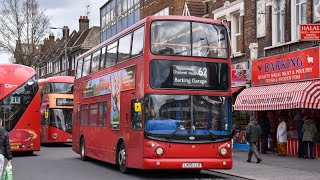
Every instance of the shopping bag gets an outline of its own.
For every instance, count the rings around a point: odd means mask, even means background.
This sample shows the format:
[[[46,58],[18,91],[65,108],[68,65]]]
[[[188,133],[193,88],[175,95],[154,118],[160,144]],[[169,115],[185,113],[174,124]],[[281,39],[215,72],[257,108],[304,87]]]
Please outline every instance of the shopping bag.
[[[8,163],[4,170],[4,171],[3,175],[2,180],[13,180],[13,176],[12,167],[11,163]]]

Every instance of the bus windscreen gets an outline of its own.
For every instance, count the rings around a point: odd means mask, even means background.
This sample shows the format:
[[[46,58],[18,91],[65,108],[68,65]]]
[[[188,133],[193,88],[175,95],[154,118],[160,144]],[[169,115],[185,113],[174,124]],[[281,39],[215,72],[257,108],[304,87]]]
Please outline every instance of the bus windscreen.
[[[156,55],[188,56],[203,57],[219,58],[226,59],[228,56],[228,48],[227,44],[228,40],[227,31],[225,27],[221,25],[217,25],[205,23],[182,21],[154,21],[151,26],[151,52]]]
[[[4,120],[3,126],[5,127],[8,132],[12,130],[18,122],[29,105],[35,96],[38,90],[38,85],[35,76],[34,76],[10,94],[3,99],[0,100],[0,118]]]

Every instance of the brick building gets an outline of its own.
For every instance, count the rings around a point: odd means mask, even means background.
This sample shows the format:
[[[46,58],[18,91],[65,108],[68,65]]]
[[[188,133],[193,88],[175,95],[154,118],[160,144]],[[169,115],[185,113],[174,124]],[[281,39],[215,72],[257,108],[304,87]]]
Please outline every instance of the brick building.
[[[66,71],[68,76],[74,76],[75,70],[75,61],[78,56],[88,50],[97,45],[100,41],[100,27],[94,26],[90,28],[89,25],[89,20],[87,16],[81,16],[79,20],[79,31],[72,31],[70,35],[68,26],[64,26],[62,30],[63,37],[55,39],[55,35],[51,34],[46,38],[44,40],[40,47],[40,54],[37,59],[33,65],[37,71],[39,78],[46,78],[48,77],[66,75]],[[67,42],[67,65],[65,59],[65,45]]]
[[[232,62],[235,63],[247,61],[251,58],[255,59],[265,57],[271,56],[312,47],[318,45],[314,42],[300,41],[299,32],[299,24],[310,24],[319,22],[320,18],[320,14],[316,11],[312,11],[320,2],[316,0],[312,1],[302,0],[244,0],[204,0],[210,18],[218,19],[224,21],[230,30],[233,57]],[[251,49],[253,50],[258,47],[257,55],[253,52],[252,56],[250,55]]]
[[[141,0],[141,19],[151,15],[183,15],[184,11],[187,8],[191,16],[196,16],[201,17],[206,14],[205,13],[205,8],[204,3],[200,0]]]

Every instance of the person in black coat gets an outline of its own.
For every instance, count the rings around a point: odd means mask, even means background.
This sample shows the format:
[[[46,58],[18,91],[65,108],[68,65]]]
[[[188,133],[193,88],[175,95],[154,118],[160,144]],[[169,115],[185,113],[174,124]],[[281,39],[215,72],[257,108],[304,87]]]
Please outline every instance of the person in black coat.
[[[8,160],[8,163],[11,163],[12,158],[12,154],[10,148],[9,138],[8,133],[2,125],[2,120],[0,117],[0,178],[2,175],[4,166],[5,158]]]

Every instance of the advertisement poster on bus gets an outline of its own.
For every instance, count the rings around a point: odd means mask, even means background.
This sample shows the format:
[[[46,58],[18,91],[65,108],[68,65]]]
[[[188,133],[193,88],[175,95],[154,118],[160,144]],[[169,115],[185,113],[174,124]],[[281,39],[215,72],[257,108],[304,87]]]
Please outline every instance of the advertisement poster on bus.
[[[117,83],[119,83],[119,85],[120,91],[124,91],[132,89],[136,88],[135,87],[135,66],[131,66],[113,73],[102,76],[88,81],[84,83],[83,96],[83,98],[87,98],[102,95],[110,94],[111,92],[112,81],[112,77],[117,76]]]
[[[231,65],[231,67],[232,87],[243,86],[244,86],[251,81],[249,76],[250,72],[248,68],[248,62],[242,62],[244,63],[240,63]]]
[[[307,49],[305,50],[297,51],[280,55],[261,59],[262,60],[257,60],[253,61],[252,66],[252,85],[255,86],[275,84],[283,83],[288,82],[293,82],[307,80],[319,78],[319,46],[314,48]]]
[[[116,72],[111,74],[111,112],[110,110],[111,119],[110,117],[111,125],[112,129],[119,129],[120,127],[120,94],[122,83],[121,84],[122,78],[122,72],[120,71]]]

